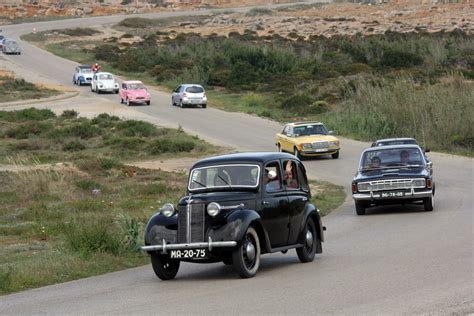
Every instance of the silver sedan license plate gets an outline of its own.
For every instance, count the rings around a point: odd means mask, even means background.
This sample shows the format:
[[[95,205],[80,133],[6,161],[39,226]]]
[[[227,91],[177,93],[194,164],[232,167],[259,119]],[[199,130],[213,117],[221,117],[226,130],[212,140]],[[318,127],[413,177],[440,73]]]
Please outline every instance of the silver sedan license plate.
[[[404,195],[404,193],[402,192],[383,192],[385,193],[381,193],[381,197],[385,198],[392,197],[403,197]]]
[[[206,249],[186,249],[182,250],[170,250],[170,259],[182,259],[201,258],[205,258],[207,253]]]

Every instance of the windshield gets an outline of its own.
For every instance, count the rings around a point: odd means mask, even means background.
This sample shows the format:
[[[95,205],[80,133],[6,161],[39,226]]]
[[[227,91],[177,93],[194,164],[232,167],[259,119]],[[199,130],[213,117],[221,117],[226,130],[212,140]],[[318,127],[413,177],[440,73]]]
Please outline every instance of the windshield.
[[[396,145],[401,145],[412,144],[417,145],[416,141],[413,139],[407,139],[405,140],[397,140],[383,141],[377,142],[376,146],[379,147],[383,146]]]
[[[80,67],[81,72],[92,72],[92,68],[88,67]]]
[[[321,135],[326,135],[329,133],[328,132],[324,125],[318,124],[316,125],[308,125],[298,126],[294,127],[294,134],[297,136]]]
[[[193,93],[203,93],[204,91],[204,89],[202,87],[198,86],[194,86],[186,88],[186,92]]]
[[[114,77],[110,74],[101,74],[100,76],[99,74],[99,79],[102,80],[112,80],[113,78]]]
[[[188,187],[189,191],[204,189],[244,187],[249,188],[253,188],[258,187],[260,172],[260,168],[258,165],[240,164],[232,164],[228,165],[222,165],[197,168],[192,170],[190,176]]]
[[[133,84],[128,84],[128,89],[132,90],[136,90],[145,89],[145,86],[143,84],[139,83],[135,83]]]
[[[392,148],[368,151],[364,153],[362,158],[360,167],[364,170],[377,169],[391,168],[395,167],[418,166],[424,166],[424,160],[423,155],[420,149],[415,147],[403,148]]]

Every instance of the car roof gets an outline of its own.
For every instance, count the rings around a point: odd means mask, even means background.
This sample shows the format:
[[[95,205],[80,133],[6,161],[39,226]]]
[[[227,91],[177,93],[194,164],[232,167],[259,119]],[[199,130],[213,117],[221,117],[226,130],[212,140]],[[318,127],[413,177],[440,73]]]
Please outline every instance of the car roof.
[[[198,86],[202,88],[203,88],[203,86],[199,84],[181,84],[181,86],[187,87]]]
[[[272,160],[281,159],[296,159],[295,156],[287,153],[275,152],[248,152],[244,153],[236,153],[217,156],[204,159],[199,161],[193,165],[192,169],[205,166],[222,164],[231,163],[253,163],[262,164]]]
[[[97,72],[96,74],[111,75],[113,76],[112,73],[106,72]]]
[[[136,80],[132,80],[128,81],[123,81],[124,84],[144,84],[140,81]]]
[[[379,139],[375,141],[375,143],[384,142],[399,141],[412,140],[416,142],[416,139],[414,138],[389,138],[385,139]]]
[[[92,66],[88,65],[78,65],[79,68],[92,68]]]
[[[316,122],[311,121],[307,122],[296,122],[288,123],[285,125],[294,126],[311,125],[323,125],[323,123],[321,122]]]
[[[400,149],[404,148],[407,149],[416,148],[421,150],[421,147],[417,145],[413,144],[401,144],[399,145],[394,145],[375,147],[370,147],[364,150],[363,153],[372,151],[376,151],[394,149]]]

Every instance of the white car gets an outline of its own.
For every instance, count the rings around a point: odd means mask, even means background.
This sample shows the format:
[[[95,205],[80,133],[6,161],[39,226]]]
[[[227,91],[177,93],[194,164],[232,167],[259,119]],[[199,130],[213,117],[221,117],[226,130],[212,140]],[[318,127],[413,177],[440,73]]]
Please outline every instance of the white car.
[[[78,65],[80,66],[76,66],[75,71],[73,75],[73,83],[80,86],[83,85],[87,84],[91,84],[94,74],[92,70],[92,67],[87,65]]]
[[[118,93],[119,91],[119,85],[112,74],[111,73],[103,72],[99,72],[95,74],[94,75],[91,84],[91,91],[98,93],[105,92],[109,92]]]

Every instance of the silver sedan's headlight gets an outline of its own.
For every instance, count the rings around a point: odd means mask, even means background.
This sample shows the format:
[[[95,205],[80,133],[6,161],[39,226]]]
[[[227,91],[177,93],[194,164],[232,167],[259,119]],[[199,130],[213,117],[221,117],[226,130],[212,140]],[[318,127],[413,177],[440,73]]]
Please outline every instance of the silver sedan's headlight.
[[[311,149],[312,148],[312,144],[310,143],[303,143],[302,146],[303,149]]]
[[[330,147],[335,147],[339,146],[339,141],[330,141],[329,144]]]
[[[218,215],[219,214],[221,210],[221,206],[217,203],[216,202],[212,202],[208,204],[207,208],[207,212],[210,216],[214,217]]]
[[[171,217],[175,212],[175,208],[174,208],[173,204],[169,203],[166,203],[161,207],[160,211],[163,215],[167,217]]]
[[[357,185],[358,191],[369,191],[370,187],[370,183],[366,182],[364,183],[358,183]]]

